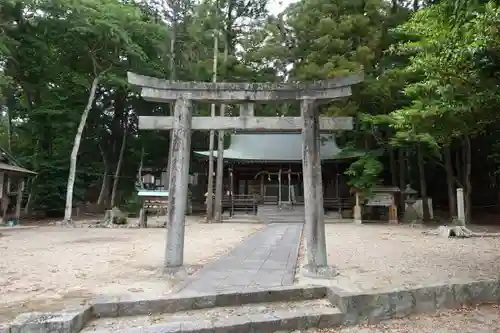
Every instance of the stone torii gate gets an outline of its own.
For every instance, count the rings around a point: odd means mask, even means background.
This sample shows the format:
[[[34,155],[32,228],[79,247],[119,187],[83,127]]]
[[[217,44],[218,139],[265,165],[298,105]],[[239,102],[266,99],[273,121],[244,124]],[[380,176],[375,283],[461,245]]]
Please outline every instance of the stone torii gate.
[[[351,95],[351,86],[363,81],[362,74],[311,83],[292,83],[286,84],[264,83],[215,83],[171,81],[144,76],[129,72],[128,81],[131,85],[141,88],[141,97],[148,101],[168,103],[175,103],[174,116],[139,116],[139,128],[145,130],[173,130],[172,157],[169,167],[169,203],[167,227],[167,240],[165,258],[165,270],[174,269],[183,266],[184,239],[191,138],[191,130],[214,130],[302,132],[303,142],[303,169],[305,209],[305,235],[308,266],[313,269],[327,266],[322,184],[319,131],[353,130],[353,125],[351,117],[319,117],[314,108],[316,100],[333,100]],[[300,101],[301,117],[255,117],[253,110],[254,103],[295,101]],[[240,104],[240,117],[192,117],[192,101],[225,104]]]

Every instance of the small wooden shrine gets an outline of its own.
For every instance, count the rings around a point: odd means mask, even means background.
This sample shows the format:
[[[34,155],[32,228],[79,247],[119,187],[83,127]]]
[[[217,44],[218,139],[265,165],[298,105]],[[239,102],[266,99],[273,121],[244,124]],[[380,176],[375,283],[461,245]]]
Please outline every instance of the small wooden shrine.
[[[3,148],[0,148],[0,196],[1,210],[0,225],[8,223],[12,220],[15,224],[19,223],[21,212],[21,208],[25,183],[28,177],[36,175],[36,172],[23,168],[17,160]]]

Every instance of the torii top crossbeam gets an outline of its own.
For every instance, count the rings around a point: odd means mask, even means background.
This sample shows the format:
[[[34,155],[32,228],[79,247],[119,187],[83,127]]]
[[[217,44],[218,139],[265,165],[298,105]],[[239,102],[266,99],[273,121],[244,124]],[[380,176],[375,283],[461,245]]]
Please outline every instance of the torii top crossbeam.
[[[128,81],[131,85],[142,88],[141,95],[145,100],[157,102],[172,102],[180,98],[189,99],[195,101],[201,101],[217,103],[262,103],[275,101],[280,102],[310,98],[316,100],[331,100],[351,95],[351,86],[363,81],[363,73],[344,77],[308,83],[231,83],[225,82],[217,83],[172,81],[150,77],[128,72]]]

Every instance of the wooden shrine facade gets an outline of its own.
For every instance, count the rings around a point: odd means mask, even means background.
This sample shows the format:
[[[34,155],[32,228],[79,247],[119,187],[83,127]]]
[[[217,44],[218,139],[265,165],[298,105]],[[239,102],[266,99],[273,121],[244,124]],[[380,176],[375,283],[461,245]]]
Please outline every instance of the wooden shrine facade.
[[[304,203],[304,183],[301,156],[302,152],[301,133],[263,134],[231,134],[231,146],[224,151],[224,193],[230,196],[253,195],[259,204],[283,204],[300,205]],[[340,157],[341,149],[338,148],[333,137],[325,137],[321,146],[323,197],[325,210],[334,210],[344,208],[352,208],[355,203],[355,198],[350,192],[347,182],[347,178],[344,173],[350,162],[348,157]],[[195,153],[202,158],[206,158],[210,152],[204,151]]]

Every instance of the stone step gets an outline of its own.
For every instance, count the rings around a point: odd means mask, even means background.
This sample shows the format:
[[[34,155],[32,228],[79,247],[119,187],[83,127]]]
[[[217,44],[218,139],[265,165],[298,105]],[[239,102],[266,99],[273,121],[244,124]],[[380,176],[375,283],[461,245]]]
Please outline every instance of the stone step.
[[[227,307],[221,307],[172,313],[112,318],[103,318],[92,321],[80,332],[85,333],[94,332],[105,333],[110,332],[135,333],[159,333],[172,332],[194,333],[217,332],[252,332],[269,333],[281,330],[304,330],[314,328],[327,328],[339,326],[343,319],[343,314],[326,299],[317,299],[313,300],[249,304]]]

